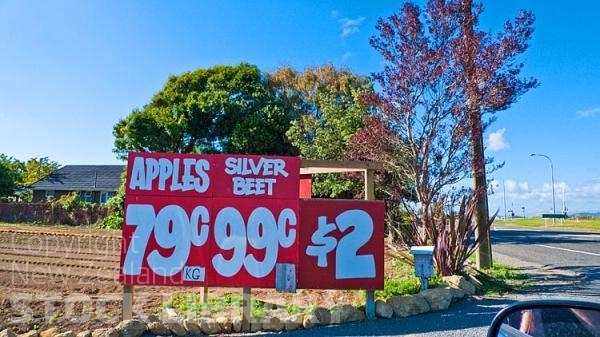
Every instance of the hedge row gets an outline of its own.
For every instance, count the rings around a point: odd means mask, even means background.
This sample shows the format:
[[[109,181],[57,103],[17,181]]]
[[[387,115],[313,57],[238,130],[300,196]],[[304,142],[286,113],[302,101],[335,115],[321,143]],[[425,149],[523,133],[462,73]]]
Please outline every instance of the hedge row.
[[[0,203],[0,221],[11,223],[25,223],[48,224],[83,225],[99,224],[103,219],[109,215],[109,209],[105,206],[93,204],[82,204],[65,206],[54,202],[45,202],[43,203]]]

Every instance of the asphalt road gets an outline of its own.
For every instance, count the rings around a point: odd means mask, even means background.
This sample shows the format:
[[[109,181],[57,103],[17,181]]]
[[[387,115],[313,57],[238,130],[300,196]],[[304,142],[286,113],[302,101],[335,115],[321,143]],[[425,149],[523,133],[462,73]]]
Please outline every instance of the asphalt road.
[[[502,262],[518,268],[531,275],[537,285],[533,290],[531,295],[569,297],[600,297],[600,233],[552,230],[530,230],[497,228],[492,234],[494,260]]]
[[[516,230],[497,228],[492,231],[492,237],[494,260],[514,266],[531,276],[536,285],[533,290],[525,294],[519,294],[501,298],[485,297],[473,297],[454,304],[448,311],[429,313],[405,318],[381,319],[362,323],[310,329],[284,333],[285,337],[292,336],[399,336],[422,337],[478,337],[486,335],[487,328],[496,313],[508,304],[520,299],[558,297],[600,297],[600,233],[557,231]]]

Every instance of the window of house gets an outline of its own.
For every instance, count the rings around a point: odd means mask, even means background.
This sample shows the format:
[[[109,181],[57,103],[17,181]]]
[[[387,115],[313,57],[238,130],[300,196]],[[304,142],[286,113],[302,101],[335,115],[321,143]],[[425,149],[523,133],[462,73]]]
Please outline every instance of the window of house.
[[[100,202],[101,204],[105,204],[108,200],[109,199],[114,196],[115,193],[113,192],[101,192],[100,198]]]
[[[92,203],[93,199],[92,201],[92,192],[90,191],[86,191],[84,194],[84,196],[83,201],[87,203]]]

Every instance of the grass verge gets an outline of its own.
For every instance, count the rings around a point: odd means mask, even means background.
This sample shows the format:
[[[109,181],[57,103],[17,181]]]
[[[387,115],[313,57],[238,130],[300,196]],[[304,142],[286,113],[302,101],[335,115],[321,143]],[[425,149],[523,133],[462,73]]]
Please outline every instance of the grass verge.
[[[393,296],[415,294],[419,292],[420,288],[420,280],[414,274],[414,266],[402,260],[395,259],[390,261],[386,265],[386,274],[384,278],[384,289],[382,290],[375,291],[375,298],[385,300]],[[446,285],[440,276],[436,275],[429,279],[429,287],[444,286]]]
[[[514,218],[516,219],[500,220],[496,220],[493,225],[501,227],[504,226],[510,227],[511,226],[534,228],[568,229],[588,230],[595,231],[600,231],[600,219],[596,218],[590,218],[586,219],[580,218],[556,219],[555,223],[553,223],[552,219],[536,218]]]
[[[480,289],[484,295],[501,295],[525,290],[528,286],[529,276],[523,273],[518,272],[511,266],[495,262],[492,267],[492,268],[480,270],[474,269],[469,269],[468,273],[478,281]]]

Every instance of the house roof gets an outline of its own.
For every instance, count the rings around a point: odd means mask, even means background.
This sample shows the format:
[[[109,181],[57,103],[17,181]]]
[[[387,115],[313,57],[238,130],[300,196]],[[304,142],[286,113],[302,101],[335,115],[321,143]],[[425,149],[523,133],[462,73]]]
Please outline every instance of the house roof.
[[[121,173],[125,170],[125,165],[67,165],[58,169],[42,179],[31,185],[30,188],[34,190],[52,190],[75,191],[115,191],[121,186]]]

